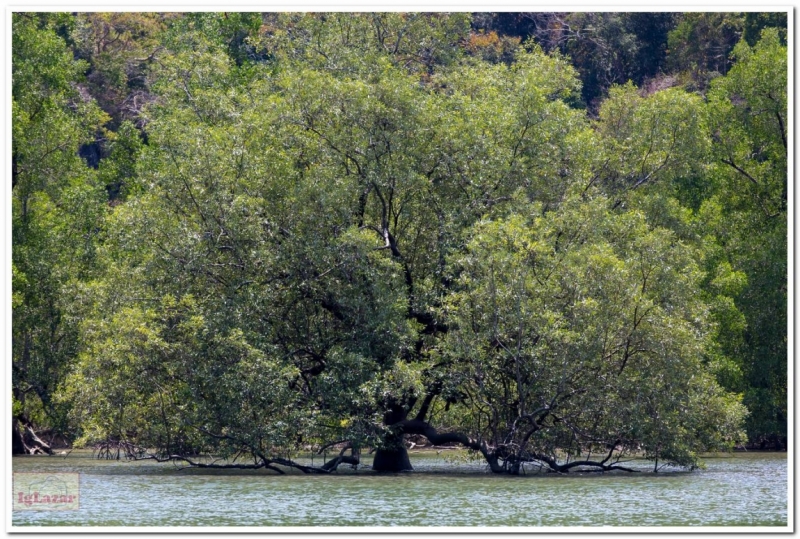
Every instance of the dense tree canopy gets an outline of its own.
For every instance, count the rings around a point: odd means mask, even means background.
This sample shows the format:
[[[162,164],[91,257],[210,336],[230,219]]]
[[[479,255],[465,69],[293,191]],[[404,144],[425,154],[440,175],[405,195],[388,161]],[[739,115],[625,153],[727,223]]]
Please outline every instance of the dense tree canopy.
[[[93,172],[85,167],[78,154],[79,145],[91,139],[107,118],[90,97],[81,93],[74,83],[87,67],[83,61],[76,61],[55,30],[62,21],[60,16],[47,14],[17,14],[13,19],[12,188],[13,361],[12,365],[15,447],[20,450],[35,437],[31,422],[65,427],[65,409],[54,402],[54,394],[79,348],[78,328],[71,316],[68,291],[91,276],[95,267],[95,238],[105,212],[102,188]],[[19,437],[22,425],[26,431],[26,440]]]
[[[731,448],[750,439],[786,435],[786,50],[777,31],[768,28],[757,43],[738,42],[727,74],[714,80],[706,97],[678,88],[647,92],[609,74],[607,97],[589,113],[581,107],[585,61],[613,62],[666,54],[666,48],[641,41],[656,31],[663,43],[676,13],[654,18],[622,14],[570,22],[599,28],[594,41],[562,47],[474,30],[478,18],[463,14],[91,14],[38,16],[14,14],[14,430],[30,450],[37,425],[55,427],[81,444],[124,442],[134,455],[208,465],[196,455],[214,453],[230,466],[329,472],[342,463],[358,463],[361,449],[374,448],[376,470],[409,469],[403,437],[420,434],[435,444],[460,443],[498,472],[519,473],[526,462],[564,472],[576,467],[625,469],[619,459],[637,453],[658,463],[694,467],[701,451]],[[339,456],[318,468],[293,461],[299,451],[343,446]],[[627,34],[636,34],[629,50],[611,41]],[[597,47],[624,55],[603,58]]]

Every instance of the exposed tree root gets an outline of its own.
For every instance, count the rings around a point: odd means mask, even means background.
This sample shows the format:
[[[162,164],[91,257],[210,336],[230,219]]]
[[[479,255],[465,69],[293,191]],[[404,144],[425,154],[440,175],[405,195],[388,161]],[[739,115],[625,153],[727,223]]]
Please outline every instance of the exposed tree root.
[[[93,454],[97,459],[114,460],[120,460],[120,458],[133,459],[146,455],[146,449],[140,447],[131,442],[123,440],[113,440],[109,439],[95,444],[93,448]]]
[[[348,446],[341,450],[340,454],[320,466],[311,466],[298,463],[288,458],[278,457],[269,458],[260,453],[255,456],[255,460],[253,464],[219,462],[215,460],[209,463],[197,460],[184,455],[175,454],[163,456],[153,454],[135,455],[127,457],[131,460],[153,460],[157,462],[184,462],[194,468],[219,469],[248,469],[252,470],[264,468],[274,471],[280,474],[286,474],[279,466],[296,469],[307,474],[329,474],[337,470],[338,466],[342,464],[358,465],[360,461],[359,453]],[[351,455],[343,455],[347,449],[351,449]]]
[[[614,471],[637,472],[638,470],[619,465],[617,461],[612,461],[613,447],[602,461],[588,460],[573,461],[561,465],[554,457],[523,451],[520,447],[515,451],[509,451],[505,446],[491,447],[484,441],[473,439],[462,433],[456,432],[440,433],[428,423],[420,419],[403,420],[393,426],[404,434],[416,434],[425,436],[432,445],[442,445],[450,443],[458,443],[472,450],[480,452],[486,460],[492,472],[519,475],[524,463],[535,463],[547,465],[551,471],[562,473],[567,473],[574,468],[594,468],[600,471]]]
[[[48,443],[44,442],[37,434],[34,430],[32,424],[20,418],[14,418],[12,425],[12,454],[27,454],[32,455],[43,454],[52,455],[54,452]],[[22,426],[22,431],[19,430]]]

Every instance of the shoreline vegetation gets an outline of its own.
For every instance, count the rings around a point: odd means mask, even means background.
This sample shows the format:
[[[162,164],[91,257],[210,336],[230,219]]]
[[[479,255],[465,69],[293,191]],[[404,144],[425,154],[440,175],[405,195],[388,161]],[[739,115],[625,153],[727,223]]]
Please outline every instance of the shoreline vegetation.
[[[519,475],[532,465],[563,473],[578,469],[631,471],[625,460],[635,454],[660,467],[696,468],[703,453],[745,447],[786,449],[787,359],[788,102],[786,13],[14,13],[12,17],[12,345],[12,454],[52,453],[92,446],[100,456],[178,462],[199,468],[254,469],[328,474],[343,466],[358,466],[370,451],[376,471],[413,470],[410,454],[419,446],[461,447],[498,474]],[[290,458],[309,447],[328,458],[313,466]]]

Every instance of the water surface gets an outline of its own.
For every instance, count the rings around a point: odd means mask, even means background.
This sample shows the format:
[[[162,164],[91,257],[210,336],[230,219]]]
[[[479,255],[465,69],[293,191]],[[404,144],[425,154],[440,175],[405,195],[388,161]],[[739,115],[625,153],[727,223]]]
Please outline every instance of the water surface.
[[[16,472],[45,471],[81,472],[81,509],[77,511],[14,511],[14,526],[536,526],[787,526],[787,462],[785,453],[740,453],[704,459],[705,470],[651,474],[652,463],[632,463],[644,471],[637,473],[532,474],[521,477],[498,476],[487,472],[481,463],[454,464],[435,454],[411,454],[416,472],[399,474],[375,474],[367,469],[349,470],[329,476],[290,474],[282,476],[268,471],[228,471],[187,469],[151,462],[97,461],[87,452],[74,452],[67,457],[14,457],[13,468]]]

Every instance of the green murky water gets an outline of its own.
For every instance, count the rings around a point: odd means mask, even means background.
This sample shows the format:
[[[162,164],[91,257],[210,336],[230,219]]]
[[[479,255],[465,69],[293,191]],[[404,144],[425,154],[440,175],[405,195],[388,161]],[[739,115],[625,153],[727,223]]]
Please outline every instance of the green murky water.
[[[168,463],[95,461],[90,454],[74,452],[67,457],[14,457],[14,472],[49,471],[80,472],[81,508],[77,511],[13,511],[14,526],[664,526],[785,526],[787,522],[787,454],[744,453],[705,459],[706,469],[693,472],[581,474],[508,477],[489,474],[481,464],[451,464],[435,454],[413,455],[414,473],[379,475],[366,470],[346,470],[331,476],[279,475],[266,471],[246,472],[182,470]],[[652,464],[643,462],[634,464],[648,471]]]

